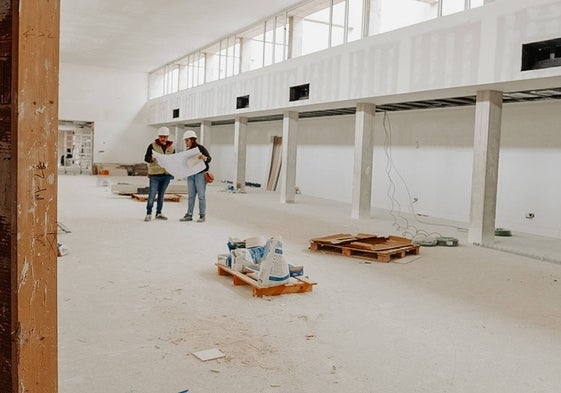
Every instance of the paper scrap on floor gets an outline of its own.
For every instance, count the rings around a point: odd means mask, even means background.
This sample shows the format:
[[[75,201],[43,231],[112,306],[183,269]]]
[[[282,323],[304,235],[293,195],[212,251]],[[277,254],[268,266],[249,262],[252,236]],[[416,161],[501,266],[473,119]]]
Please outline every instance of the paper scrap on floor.
[[[226,356],[220,349],[215,348],[196,352],[192,352],[193,355],[202,361],[214,360],[215,359],[222,358]]]

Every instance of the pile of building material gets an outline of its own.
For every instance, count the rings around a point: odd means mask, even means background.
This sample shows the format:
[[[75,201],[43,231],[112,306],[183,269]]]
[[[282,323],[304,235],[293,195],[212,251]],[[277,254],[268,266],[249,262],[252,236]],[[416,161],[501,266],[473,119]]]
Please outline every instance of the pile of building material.
[[[281,237],[273,237],[266,241],[261,237],[254,237],[243,240],[231,237],[228,243],[229,254],[220,254],[216,264],[219,275],[232,275],[234,285],[250,285],[253,290],[253,296],[269,296],[290,293],[297,293],[310,292],[316,283],[303,276],[303,267],[288,264],[284,256]]]
[[[408,255],[415,255],[419,254],[420,246],[413,244],[411,240],[406,238],[395,236],[379,236],[371,234],[359,234],[355,235],[347,234],[335,234],[310,240],[310,249],[313,251],[320,251],[338,254],[346,256],[365,259],[380,262],[389,262],[393,259],[402,258]]]

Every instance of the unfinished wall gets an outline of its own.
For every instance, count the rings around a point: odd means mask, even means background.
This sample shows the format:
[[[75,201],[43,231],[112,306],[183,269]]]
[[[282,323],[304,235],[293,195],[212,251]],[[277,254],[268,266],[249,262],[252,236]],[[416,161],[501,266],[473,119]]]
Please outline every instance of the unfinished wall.
[[[185,120],[192,121],[208,118],[241,115],[261,111],[301,110],[353,106],[355,100],[369,100],[378,104],[428,98],[450,97],[475,93],[477,89],[486,89],[488,84],[496,84],[494,89],[531,89],[561,83],[561,69],[557,67],[521,72],[522,44],[561,37],[561,8],[556,0],[534,0],[530,6],[526,0],[509,0],[427,21],[416,25],[374,36],[211,83],[150,101],[149,123],[154,124]],[[289,102],[289,86],[310,83],[309,100]],[[250,95],[249,109],[236,110],[236,96]],[[179,118],[172,118],[173,109],[181,109]]]
[[[418,198],[414,205],[416,213],[468,223],[469,213],[473,152],[474,107],[464,107],[388,113],[389,126],[382,113],[377,113],[374,145],[372,203],[376,208],[391,209],[391,201],[387,194],[392,180],[395,184],[397,199],[406,213],[413,198]],[[561,187],[556,180],[558,169],[561,165],[561,137],[558,132],[561,119],[558,100],[545,103],[508,104],[503,107],[502,144],[500,155],[497,214],[497,226],[506,227],[512,230],[561,238],[561,224],[558,219],[561,215]],[[354,116],[339,116],[299,120],[296,184],[304,194],[351,203],[354,144]],[[282,135],[282,121],[248,124],[247,181],[266,184],[272,146],[271,135]],[[212,127],[212,168],[219,179],[231,179],[233,164],[233,126]],[[530,220],[525,217],[530,211],[536,217]],[[388,154],[394,164],[388,167]]]
[[[60,67],[60,102],[59,119],[64,120],[94,121],[94,147],[93,154],[94,162],[109,163],[134,163],[143,162],[144,154],[147,145],[155,136],[155,128],[146,125],[147,119],[145,112],[145,106],[147,94],[147,74],[109,68],[93,67],[72,64],[62,63]]]

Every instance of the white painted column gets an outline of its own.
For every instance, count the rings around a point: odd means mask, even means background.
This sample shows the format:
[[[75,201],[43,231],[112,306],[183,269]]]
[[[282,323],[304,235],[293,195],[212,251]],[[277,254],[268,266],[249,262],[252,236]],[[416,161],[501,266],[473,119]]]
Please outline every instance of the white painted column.
[[[211,139],[211,122],[209,121],[202,121],[200,127],[200,143],[210,151]]]
[[[502,107],[502,92],[496,91],[479,91],[477,94],[474,137],[474,150],[470,218],[468,237],[469,242],[480,245],[492,245],[494,242],[499,156]]]
[[[181,128],[177,125],[175,125],[174,128],[174,137],[173,142],[174,140],[174,146],[177,152],[178,146],[184,146],[183,140],[182,137],[182,132]]]
[[[234,133],[234,156],[235,164],[233,178],[234,192],[245,192],[246,172],[246,162],[247,140],[247,127],[248,119],[243,117],[235,118]]]
[[[280,200],[281,203],[292,203],[295,201],[296,187],[296,180],[297,144],[298,112],[291,111],[284,113],[283,122],[282,157],[281,161],[280,182],[280,191],[281,195]]]
[[[374,122],[375,110],[375,105],[366,103],[358,103],[356,108],[355,131],[355,144],[354,163],[353,180],[351,217],[356,219],[361,218],[370,218],[371,214],[372,175],[373,155]]]

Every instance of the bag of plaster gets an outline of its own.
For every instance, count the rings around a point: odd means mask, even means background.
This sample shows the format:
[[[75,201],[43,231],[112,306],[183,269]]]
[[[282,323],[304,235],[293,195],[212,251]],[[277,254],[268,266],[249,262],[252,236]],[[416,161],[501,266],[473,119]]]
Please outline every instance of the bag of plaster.
[[[283,245],[280,237],[273,237],[266,242],[265,249],[265,255],[260,264],[260,268],[257,276],[259,285],[265,287],[269,287],[281,285],[288,283],[290,278],[289,267],[283,255]]]
[[[245,270],[243,269],[247,266],[253,265],[254,263],[251,253],[246,249],[242,248],[238,248],[231,251],[231,255],[232,259],[231,268],[236,271],[241,272]]]

